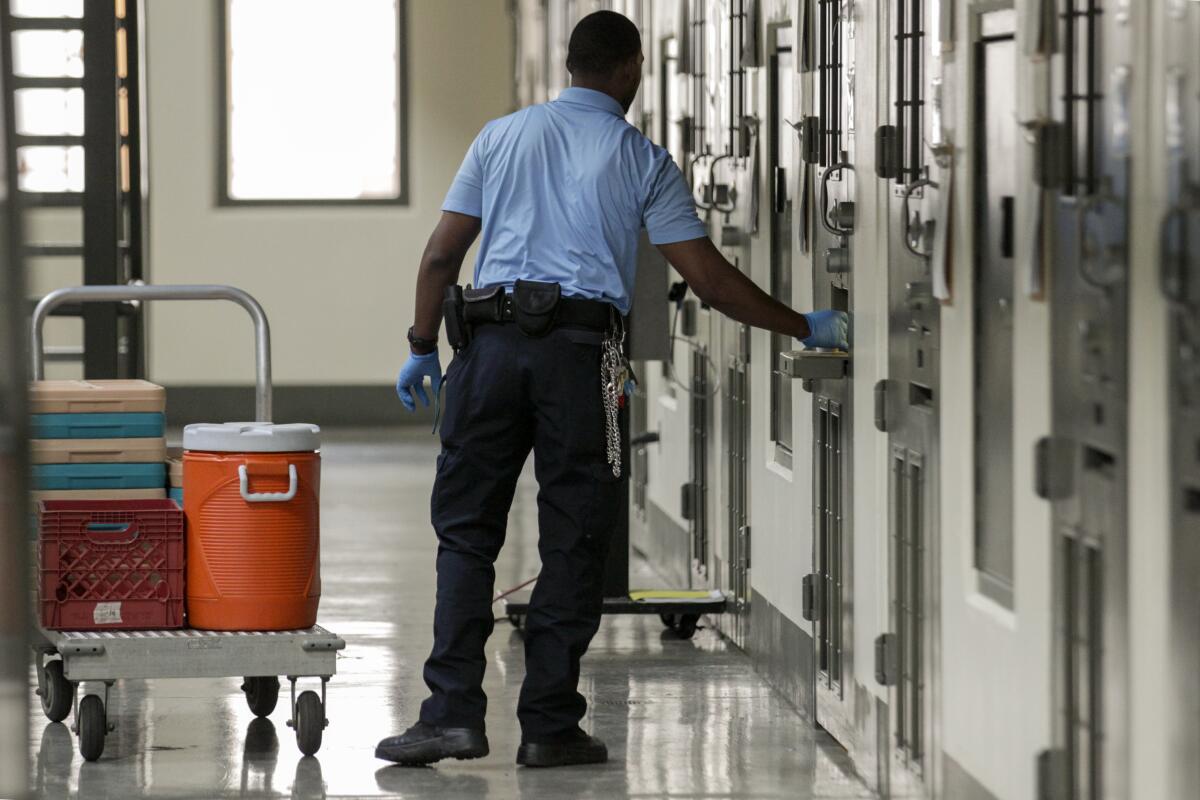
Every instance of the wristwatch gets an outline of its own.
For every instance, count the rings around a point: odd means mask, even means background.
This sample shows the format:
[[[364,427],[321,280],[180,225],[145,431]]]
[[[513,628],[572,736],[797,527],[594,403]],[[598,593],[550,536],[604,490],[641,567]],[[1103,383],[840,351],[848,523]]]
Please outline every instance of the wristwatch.
[[[407,339],[413,353],[420,355],[424,355],[436,351],[438,344],[437,338],[430,339],[422,338],[415,335],[413,325],[407,330]]]

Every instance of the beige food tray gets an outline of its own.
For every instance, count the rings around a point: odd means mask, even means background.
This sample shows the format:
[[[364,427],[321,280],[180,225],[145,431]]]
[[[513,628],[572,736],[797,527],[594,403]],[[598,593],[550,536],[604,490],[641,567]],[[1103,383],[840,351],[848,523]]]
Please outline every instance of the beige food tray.
[[[156,463],[166,460],[166,449],[165,438],[153,438],[103,439],[52,439],[30,440],[30,454],[32,463],[41,464],[118,463]]]
[[[182,458],[174,457],[169,457],[166,459],[168,469],[169,485],[174,488],[182,488],[183,484],[183,463]]]
[[[34,491],[30,493],[34,503],[45,500],[135,500],[166,499],[166,489],[102,489],[100,490],[60,490]]]
[[[36,414],[67,413],[162,413],[165,409],[165,390],[161,386],[142,380],[51,380],[32,382],[30,392],[30,412]]]

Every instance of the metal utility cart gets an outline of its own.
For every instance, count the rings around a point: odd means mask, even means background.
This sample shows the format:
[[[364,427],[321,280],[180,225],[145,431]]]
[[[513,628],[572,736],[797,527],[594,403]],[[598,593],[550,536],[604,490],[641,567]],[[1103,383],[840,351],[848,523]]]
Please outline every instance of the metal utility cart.
[[[116,727],[107,714],[110,690],[116,680],[139,679],[239,677],[251,711],[262,718],[274,711],[280,688],[279,675],[290,681],[291,716],[287,724],[295,730],[299,749],[307,756],[318,752],[326,725],[326,683],[336,672],[336,652],[346,647],[343,639],[317,625],[309,629],[277,632],[224,632],[183,629],[134,631],[43,631],[35,647],[39,697],[47,718],[58,723],[73,713],[81,755],[90,762],[102,755],[106,734]],[[259,303],[246,292],[230,286],[142,286],[91,286],[60,289],[43,297],[34,311],[31,330],[32,374],[36,381],[43,377],[42,326],[52,310],[63,303],[130,302],[157,300],[227,300],[237,303],[251,315],[255,331],[256,377],[256,421],[270,422],[272,414],[269,324]],[[299,678],[320,679],[320,692],[306,690],[297,695],[296,685]],[[80,682],[85,686],[82,699],[77,690]]]

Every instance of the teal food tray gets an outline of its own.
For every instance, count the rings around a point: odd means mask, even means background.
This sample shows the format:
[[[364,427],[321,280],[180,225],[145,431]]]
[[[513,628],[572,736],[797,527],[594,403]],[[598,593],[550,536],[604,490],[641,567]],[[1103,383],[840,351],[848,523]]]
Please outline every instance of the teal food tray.
[[[163,437],[165,425],[164,413],[59,413],[55,414],[35,414],[31,416],[31,439],[89,439]]]
[[[166,468],[164,463],[84,463],[80,464],[55,464],[33,465],[33,486],[35,490],[158,489],[166,483]]]

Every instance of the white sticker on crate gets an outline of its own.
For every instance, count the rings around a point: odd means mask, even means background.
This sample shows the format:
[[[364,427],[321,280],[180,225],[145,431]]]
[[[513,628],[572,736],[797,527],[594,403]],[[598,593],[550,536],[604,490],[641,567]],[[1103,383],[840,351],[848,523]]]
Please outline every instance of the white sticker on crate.
[[[97,602],[93,612],[93,622],[98,625],[105,624],[117,624],[122,622],[121,611],[122,602]]]

